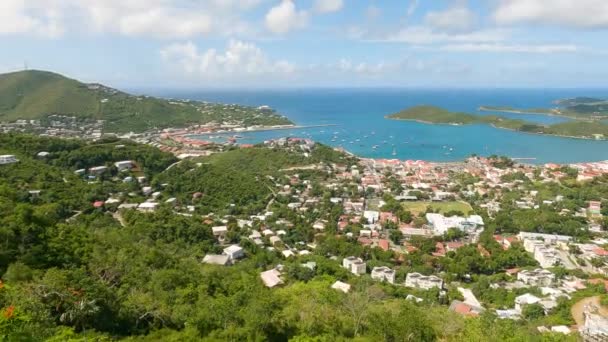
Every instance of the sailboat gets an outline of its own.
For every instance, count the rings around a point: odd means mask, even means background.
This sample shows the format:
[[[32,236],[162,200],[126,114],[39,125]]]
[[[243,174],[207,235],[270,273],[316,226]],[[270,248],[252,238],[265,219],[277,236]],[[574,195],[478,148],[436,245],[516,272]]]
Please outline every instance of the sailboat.
[[[397,155],[396,149],[394,148],[393,147],[392,155],[395,156]]]

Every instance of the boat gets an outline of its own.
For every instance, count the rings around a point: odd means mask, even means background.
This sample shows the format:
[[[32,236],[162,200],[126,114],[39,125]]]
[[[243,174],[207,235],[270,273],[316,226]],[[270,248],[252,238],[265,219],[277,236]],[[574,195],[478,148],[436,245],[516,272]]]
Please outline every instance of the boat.
[[[394,148],[393,147],[392,155],[395,156],[397,155],[396,149]]]

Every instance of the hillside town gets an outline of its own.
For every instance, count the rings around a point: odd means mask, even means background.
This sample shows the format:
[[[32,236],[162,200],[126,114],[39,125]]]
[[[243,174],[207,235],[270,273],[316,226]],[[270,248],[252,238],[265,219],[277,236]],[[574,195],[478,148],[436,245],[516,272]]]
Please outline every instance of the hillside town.
[[[207,196],[204,192],[176,193],[170,184],[149,180],[136,160],[117,160],[73,171],[75,175],[92,184],[102,181],[133,184],[130,194],[110,193],[90,204],[94,210],[110,214],[122,225],[129,210],[149,214],[168,208],[179,216],[198,217],[211,228],[217,252],[205,254],[200,263],[230,267],[251,256],[251,250],[263,249],[283,260],[260,272],[259,279],[268,288],[284,287],[293,277],[289,264],[297,263],[301,269],[314,275],[318,266],[309,256],[320,255],[347,271],[330,286],[337,291],[348,294],[360,277],[406,290],[407,299],[421,306],[436,302],[447,305],[450,310],[467,317],[474,317],[490,311],[500,319],[517,320],[554,315],[573,300],[599,286],[601,294],[608,289],[608,217],[607,198],[598,196],[590,200],[580,200],[580,193],[572,192],[608,174],[608,161],[566,165],[523,165],[502,157],[472,157],[462,162],[436,163],[417,160],[358,159],[338,151],[332,151],[348,157],[341,162],[323,160],[282,169],[266,176],[274,188],[263,210],[247,214],[231,202],[230,209],[213,213],[201,205]],[[228,154],[241,150],[281,151],[305,161],[311,159],[321,147],[310,139],[288,138],[266,141],[258,146],[208,143],[202,144],[165,132],[160,136],[180,145],[170,148],[154,139],[143,142],[170,152],[182,160],[166,169],[182,167],[181,163],[190,163],[188,167],[201,168],[204,164],[196,161],[199,156]],[[581,308],[575,324],[559,324],[537,327],[539,333],[578,334],[591,341],[608,339],[608,317],[602,315],[599,301],[591,301]],[[527,213],[552,217],[526,227],[502,227],[505,218],[517,226],[517,216],[526,217]],[[329,236],[345,246],[359,246],[318,250]],[[1,155],[0,167],[21,163],[15,155]],[[48,151],[38,151],[36,158],[43,160],[53,157]],[[355,255],[344,255],[343,250],[360,252]],[[495,293],[503,294],[501,301],[491,297]],[[117,144],[114,149],[124,149],[125,145]],[[40,195],[32,188],[31,197]]]

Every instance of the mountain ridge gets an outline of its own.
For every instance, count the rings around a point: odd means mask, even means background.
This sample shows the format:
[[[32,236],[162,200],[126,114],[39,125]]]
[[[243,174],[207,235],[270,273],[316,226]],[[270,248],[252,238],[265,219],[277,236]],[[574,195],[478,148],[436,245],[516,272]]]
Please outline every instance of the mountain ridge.
[[[182,127],[213,122],[228,122],[248,126],[262,125],[266,126],[294,124],[288,119],[272,111],[233,105],[212,104],[196,101],[171,100],[147,96],[137,96],[97,83],[84,83],[54,72],[39,70],[22,71],[0,74],[0,121],[13,121],[21,119],[41,119],[49,115],[58,114],[94,120],[104,120],[104,131],[119,133],[124,132],[142,132],[147,130],[174,127]]]

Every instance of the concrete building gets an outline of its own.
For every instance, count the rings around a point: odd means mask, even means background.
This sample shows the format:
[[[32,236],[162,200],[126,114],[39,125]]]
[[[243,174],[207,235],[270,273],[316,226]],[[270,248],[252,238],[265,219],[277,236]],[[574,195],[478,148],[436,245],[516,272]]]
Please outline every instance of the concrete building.
[[[117,162],[114,164],[118,171],[131,170],[129,169],[133,168],[134,164],[132,161],[128,160],[126,161],[121,161]]]
[[[227,247],[223,250],[224,254],[228,256],[232,262],[233,261],[236,260],[240,258],[244,257],[244,249],[241,247],[237,245],[232,245],[228,247]]]
[[[344,258],[343,261],[342,266],[348,270],[352,273],[356,275],[366,274],[366,264],[361,258],[357,258],[357,257],[352,256],[350,257]]]
[[[477,215],[472,215],[466,218],[457,216],[450,217],[446,217],[441,214],[433,213],[427,213],[425,217],[428,223],[435,235],[442,235],[447,232],[451,228],[455,228],[468,233],[473,232],[483,227],[484,225],[483,219]]]
[[[347,293],[350,291],[351,285],[340,281],[336,281],[331,287],[333,289],[334,289]]]
[[[203,259],[202,263],[211,264],[225,266],[230,264],[230,259],[228,255],[223,255],[207,254]]]
[[[532,286],[550,286],[555,280],[555,275],[547,270],[539,269],[535,269],[537,270],[522,271],[517,274],[517,279],[523,282],[524,284]]]
[[[272,269],[264,272],[261,272],[260,276],[265,286],[269,288],[272,288],[281,284],[283,284],[283,280],[281,278],[281,273],[280,271],[276,269]]]
[[[386,281],[392,284],[394,284],[395,280],[395,276],[396,272],[388,267],[384,266],[380,266],[382,267],[374,267],[371,273],[371,278],[377,280],[382,281]]]
[[[17,163],[18,161],[14,155],[0,155],[0,165],[10,164],[14,163]]]
[[[515,298],[515,310],[522,312],[524,306],[527,305],[539,303],[541,299],[529,293],[526,293]]]
[[[405,286],[415,288],[427,290],[434,288],[442,289],[443,285],[443,280],[438,277],[433,275],[429,276],[425,276],[419,273],[413,272],[415,273],[408,273],[406,277]]]

